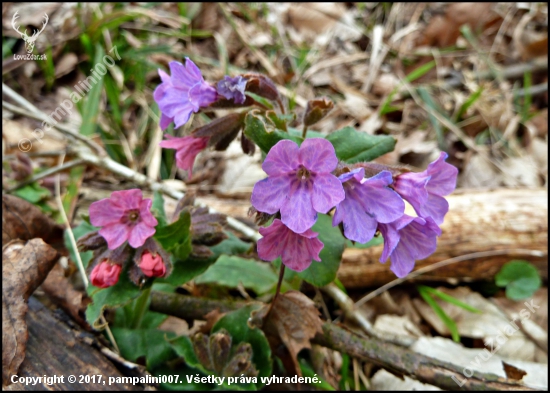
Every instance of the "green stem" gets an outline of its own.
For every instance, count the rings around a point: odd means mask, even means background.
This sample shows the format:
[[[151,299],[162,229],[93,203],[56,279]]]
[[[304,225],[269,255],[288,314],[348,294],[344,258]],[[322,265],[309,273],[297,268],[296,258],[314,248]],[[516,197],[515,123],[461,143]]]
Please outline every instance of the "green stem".
[[[305,139],[306,139],[307,132],[308,128],[308,126],[304,124],[302,132],[302,138]]]
[[[267,321],[271,311],[277,299],[280,292],[281,285],[284,277],[285,265],[281,263],[278,282],[277,284],[275,296],[270,304],[269,308],[263,321]]]
[[[136,299],[134,308],[133,323],[133,329],[137,329],[140,328],[145,313],[149,307],[148,306],[152,286],[148,287],[150,288],[145,289],[141,295]]]
[[[280,97],[277,100],[277,102],[281,111],[282,114],[285,114],[285,109],[282,101]]]

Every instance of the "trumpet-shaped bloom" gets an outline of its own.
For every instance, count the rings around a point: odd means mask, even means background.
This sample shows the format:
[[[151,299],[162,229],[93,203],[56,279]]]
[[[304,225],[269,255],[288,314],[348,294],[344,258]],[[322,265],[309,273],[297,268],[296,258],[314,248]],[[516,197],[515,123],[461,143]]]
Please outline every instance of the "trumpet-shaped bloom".
[[[404,215],[400,219],[388,224],[379,224],[379,229],[384,238],[384,246],[380,262],[385,263],[389,257],[391,261],[391,270],[400,278],[404,277],[411,272],[414,267],[416,260],[420,260],[426,258],[434,252],[436,248],[436,238],[441,235],[441,230],[431,217],[423,218]]]
[[[247,83],[247,79],[246,79],[239,75],[239,76],[232,78],[228,76],[224,76],[224,79],[218,82],[217,87],[217,92],[228,100],[233,99],[234,102],[238,104],[243,104],[246,99],[245,91]]]
[[[116,191],[111,194],[111,197],[92,203],[89,210],[91,225],[102,227],[99,231],[99,234],[104,237],[107,242],[109,249],[113,250],[120,246],[127,240],[132,247],[136,248],[142,246],[148,238],[154,235],[155,231],[155,227],[158,223],[150,211],[152,204],[152,199],[142,199],[142,191],[138,189],[133,189],[122,191]]]
[[[326,213],[345,198],[343,187],[339,179],[330,173],[336,168],[338,162],[334,148],[330,142],[321,138],[313,138],[304,140],[300,148],[295,142],[288,140],[282,140],[272,147],[262,165],[263,170],[267,173],[269,177],[258,182],[254,186],[251,198],[251,203],[258,211],[273,214],[280,210],[282,222],[295,233],[302,233],[311,228],[317,219],[317,212]]]
[[[272,261],[280,257],[284,265],[290,269],[295,271],[300,272],[309,267],[313,260],[321,262],[319,254],[324,245],[317,237],[318,233],[314,232],[310,229],[302,233],[296,233],[291,230],[278,219],[275,219],[270,227],[260,227],[259,231],[264,237],[257,242],[257,248],[259,257],[264,260],[268,261]]]
[[[442,223],[445,215],[449,209],[448,202],[443,197],[453,192],[456,186],[458,171],[456,167],[445,162],[448,156],[445,152],[441,152],[440,157],[429,165],[425,171],[417,173],[409,172],[397,176],[393,187],[399,194],[411,204],[420,217],[431,217],[438,225]]]
[[[208,145],[208,137],[192,137],[194,136],[176,137],[168,134],[164,136],[168,138],[158,144],[163,148],[176,149],[176,163],[177,167],[188,171],[189,177],[190,179],[192,176],[192,169],[196,156]]]
[[[90,275],[91,284],[100,288],[106,288],[115,285],[118,281],[122,268],[119,264],[113,264],[106,260],[104,260],[94,267]]]
[[[339,176],[345,190],[345,199],[338,204],[333,219],[333,227],[343,222],[344,234],[348,239],[361,243],[366,243],[374,237],[378,223],[389,223],[395,221],[404,214],[405,204],[401,197],[387,186],[393,182],[390,171],[384,171],[370,178],[364,179],[364,168],[358,168],[352,171]]]
[[[154,91],[154,98],[158,105],[161,112],[160,126],[163,130],[167,128],[170,123],[174,122],[176,127],[179,127],[188,121],[191,113],[196,113],[202,107],[207,107],[219,98],[215,88],[206,83],[199,69],[190,59],[186,58],[185,66],[179,62],[173,61],[169,63],[171,76],[159,68],[159,74],[161,78],[162,82]]]

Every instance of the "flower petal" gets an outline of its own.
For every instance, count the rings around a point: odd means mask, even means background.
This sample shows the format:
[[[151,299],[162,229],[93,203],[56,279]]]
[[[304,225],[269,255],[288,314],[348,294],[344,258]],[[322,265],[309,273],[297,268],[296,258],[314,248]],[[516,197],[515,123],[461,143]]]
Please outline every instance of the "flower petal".
[[[283,175],[279,176],[272,176],[257,182],[254,186],[251,197],[251,204],[259,211],[271,214],[276,213],[282,206],[288,197],[290,186],[290,181],[288,176]]]
[[[435,223],[439,225],[443,223],[445,216],[449,209],[449,205],[447,201],[444,197],[437,195],[433,194],[429,194],[427,202],[418,209],[417,212],[419,216],[424,218],[431,217]]]
[[[405,199],[417,210],[428,200],[428,191],[426,190],[426,186],[430,179],[424,172],[418,173],[409,172],[399,175],[393,185],[394,190],[401,195],[401,197]]]
[[[151,212],[152,203],[152,199],[145,199],[141,201],[140,206],[140,219],[147,225],[151,227],[155,227],[158,223],[157,219],[155,218]]]
[[[440,157],[436,160],[428,165],[426,171],[429,176],[431,176],[430,180],[427,185],[428,192],[441,196],[445,196],[450,194],[455,190],[457,177],[458,173],[458,169],[454,166],[445,162],[445,161],[448,156],[445,152],[441,152]]]
[[[193,72],[189,72],[188,68],[179,62],[175,61],[171,61],[169,64],[170,71],[172,84],[179,89],[188,90],[194,85],[201,80],[200,71],[198,76]]]
[[[174,120],[174,118],[169,117],[163,113],[161,113],[160,124],[161,130],[165,130]]]
[[[295,271],[300,272],[308,268],[311,264],[313,260],[320,261],[319,254],[324,245],[318,238],[307,238],[295,233],[291,233],[288,237],[288,240],[286,246],[283,250],[281,258],[283,264],[290,269]]]
[[[345,197],[347,198],[337,205],[332,224],[334,226],[338,225],[341,222],[343,222],[344,234],[347,239],[361,243],[365,243],[369,241],[373,238],[377,228],[377,221],[366,213],[360,202],[352,198]]]
[[[402,198],[398,193],[386,186],[392,182],[392,174],[388,171],[384,171],[374,176],[364,180],[362,184],[355,189],[357,194],[356,198],[360,201],[365,211],[375,218],[377,222],[386,223],[393,222],[399,218],[404,214],[405,204]]]
[[[294,171],[299,167],[298,155],[299,147],[295,142],[288,140],[281,140],[274,145],[268,153],[262,165],[262,169],[270,176],[275,176],[289,173]]]
[[[258,256],[263,260],[268,261],[272,261],[280,257],[288,241],[288,235],[291,233],[285,225],[279,220],[275,219],[270,227],[260,227],[259,230],[263,237],[257,241],[257,248]]]
[[[327,140],[323,138],[311,138],[305,140],[301,145],[299,151],[299,163],[312,172],[317,173],[330,173],[337,167],[338,162],[333,145]]]
[[[317,215],[312,205],[311,198],[312,186],[310,181],[301,181],[297,179],[292,181],[288,197],[280,209],[282,222],[292,230],[297,233],[301,233],[309,229],[314,225],[317,218]]]
[[[142,246],[148,238],[154,235],[156,231],[155,228],[148,225],[144,222],[140,222],[132,227],[129,233],[129,240],[128,238],[129,243],[133,248],[137,248]]]
[[[139,209],[141,202],[143,198],[141,189],[131,189],[129,190],[115,191],[112,193],[110,198],[113,203],[114,204],[121,207],[126,210]]]
[[[345,193],[341,181],[333,175],[329,173],[319,173],[314,177],[313,186],[313,191],[311,199],[314,208],[317,212],[326,213],[345,198]]]
[[[89,210],[90,221],[92,225],[100,227],[111,224],[119,222],[124,214],[124,209],[121,207],[116,205],[109,199],[102,199],[91,204]]]
[[[402,278],[409,274],[413,270],[415,263],[415,258],[412,254],[410,249],[400,242],[393,251],[391,255],[391,265],[390,269],[395,273],[397,277]]]
[[[126,224],[120,223],[116,223],[105,226],[99,230],[99,234],[104,237],[108,244],[108,248],[112,250],[116,249],[120,246],[127,240],[128,240],[130,229]]]

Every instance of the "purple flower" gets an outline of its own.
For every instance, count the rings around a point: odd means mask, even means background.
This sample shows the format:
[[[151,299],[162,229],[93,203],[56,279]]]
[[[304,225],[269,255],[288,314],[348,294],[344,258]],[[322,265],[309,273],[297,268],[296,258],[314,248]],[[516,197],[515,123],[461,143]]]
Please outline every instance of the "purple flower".
[[[282,223],[279,219],[275,219],[270,227],[260,227],[259,231],[264,237],[257,242],[257,248],[259,257],[263,260],[272,261],[281,256],[282,263],[290,269],[299,272],[303,271],[310,266],[312,260],[321,261],[319,254],[324,245],[317,237],[318,234],[309,229],[304,232],[299,234],[294,232]]]
[[[358,168],[352,171],[339,176],[345,190],[345,199],[338,204],[333,219],[333,227],[343,222],[344,234],[349,239],[361,243],[366,243],[374,237],[378,223],[389,223],[395,221],[404,214],[405,204],[401,197],[387,186],[393,182],[390,171],[384,171],[370,178],[364,179],[364,168]]]
[[[380,262],[385,263],[389,257],[391,260],[391,270],[400,278],[404,277],[411,272],[414,267],[415,261],[426,258],[434,252],[436,248],[436,237],[441,235],[441,230],[432,218],[412,217],[404,214],[400,219],[388,224],[379,224],[378,227],[384,238],[384,246],[382,254],[380,258]]]
[[[91,204],[89,211],[91,225],[103,227],[99,230],[99,234],[104,237],[107,242],[109,249],[113,250],[120,246],[127,240],[132,247],[136,248],[141,246],[145,243],[146,239],[154,235],[155,231],[155,227],[158,223],[150,211],[152,204],[152,199],[142,199],[142,191],[138,189],[132,189],[132,190],[118,191],[113,192],[110,198],[100,200]]]
[[[207,145],[209,137],[192,137],[194,136],[176,137],[168,134],[166,136],[167,140],[162,141],[158,144],[163,148],[176,149],[176,161],[177,167],[188,171],[189,177],[190,179],[192,176],[192,168],[196,157]]]
[[[233,99],[234,102],[238,104],[242,104],[246,101],[245,91],[247,83],[247,79],[246,79],[239,75],[239,76],[232,78],[228,76],[224,76],[224,79],[218,82],[217,87],[217,92],[224,97],[229,100]]]
[[[448,211],[449,207],[448,202],[442,197],[448,195],[454,191],[456,184],[458,169],[452,165],[445,162],[448,156],[445,152],[441,152],[440,157],[429,165],[425,171],[419,173],[409,172],[397,176],[393,187],[399,194],[411,204],[420,217],[431,217],[438,225],[442,223],[445,215]]]
[[[273,214],[280,210],[282,222],[296,233],[302,233],[313,226],[317,218],[317,212],[326,213],[337,204],[343,200],[345,196],[341,181],[331,173],[336,167],[338,162],[334,148],[330,142],[321,138],[313,138],[304,140],[300,148],[295,142],[288,140],[282,140],[272,147],[262,165],[263,170],[267,173],[269,177],[258,182],[254,186],[251,198],[252,205],[259,211],[269,214]]]
[[[160,126],[163,130],[167,128],[170,123],[174,121],[176,127],[179,127],[188,121],[191,113],[196,112],[202,107],[207,107],[218,98],[215,88],[206,83],[203,78],[199,69],[190,59],[186,58],[185,66],[179,62],[173,61],[169,63],[171,76],[159,68],[159,74],[163,82],[154,90],[154,98],[158,105],[161,112]]]

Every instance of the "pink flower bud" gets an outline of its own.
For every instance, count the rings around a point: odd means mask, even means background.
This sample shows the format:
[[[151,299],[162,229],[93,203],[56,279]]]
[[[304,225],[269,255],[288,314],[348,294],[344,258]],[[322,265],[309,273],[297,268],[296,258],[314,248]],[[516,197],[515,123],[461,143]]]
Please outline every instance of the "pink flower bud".
[[[139,266],[144,274],[149,277],[163,277],[166,272],[166,267],[162,258],[159,254],[152,255],[149,251],[145,251],[142,255],[141,262]]]
[[[93,269],[90,276],[91,282],[94,286],[101,288],[107,288],[116,284],[118,281],[122,268],[120,265],[111,263],[106,259],[96,265]]]

